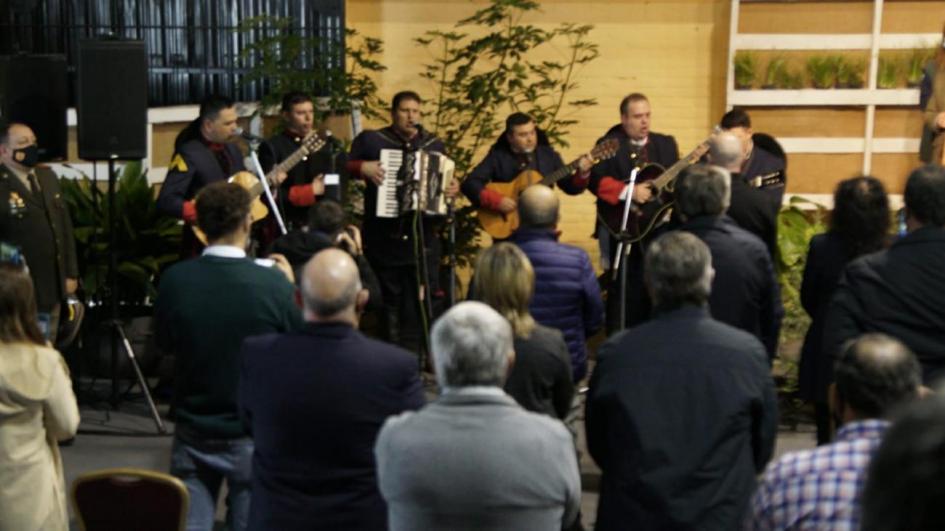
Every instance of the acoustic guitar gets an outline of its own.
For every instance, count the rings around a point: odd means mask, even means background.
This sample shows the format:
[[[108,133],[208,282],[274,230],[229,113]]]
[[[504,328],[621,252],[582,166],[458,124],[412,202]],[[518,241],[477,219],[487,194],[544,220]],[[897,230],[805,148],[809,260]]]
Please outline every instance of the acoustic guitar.
[[[637,174],[636,186],[646,185],[652,188],[653,196],[648,202],[642,205],[632,205],[626,227],[621,227],[623,210],[622,203],[615,206],[607,205],[607,209],[602,209],[601,217],[614,232],[625,232],[629,234],[628,243],[635,243],[647,236],[658,223],[662,220],[673,205],[672,193],[676,178],[684,169],[697,162],[708,152],[710,142],[720,129],[716,127],[715,131],[688,154],[668,168],[655,163],[646,163]]]
[[[579,158],[545,176],[535,170],[526,170],[521,172],[512,180],[508,182],[489,182],[485,188],[499,193],[504,197],[517,200],[520,194],[528,187],[538,183],[550,186],[558,181],[571,176],[578,168]],[[484,208],[480,208],[477,215],[481,227],[494,238],[503,239],[507,238],[519,227],[519,218],[516,210],[505,214]],[[613,157],[619,147],[619,142],[615,139],[608,139],[599,143],[591,150],[590,155],[595,161],[603,160]]]
[[[324,146],[325,140],[315,131],[311,131],[303,139],[299,148],[284,160],[272,168],[265,176],[270,187],[275,186],[275,175],[280,172],[288,172],[310,154],[316,152]],[[240,171],[229,178],[228,182],[237,184],[248,190],[252,199],[250,214],[254,223],[265,218],[269,212],[261,197],[264,192],[263,185],[255,174],[249,171]],[[191,226],[196,237],[203,245],[207,245],[207,239],[205,233],[196,225]]]

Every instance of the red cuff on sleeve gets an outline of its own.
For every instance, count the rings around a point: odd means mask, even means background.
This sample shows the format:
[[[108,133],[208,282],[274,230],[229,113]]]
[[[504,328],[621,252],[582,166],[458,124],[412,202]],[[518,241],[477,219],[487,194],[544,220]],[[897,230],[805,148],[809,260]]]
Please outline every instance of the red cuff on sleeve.
[[[301,207],[313,205],[316,201],[311,184],[303,184],[290,187],[288,195],[289,202],[293,205]]]
[[[479,194],[479,200],[481,207],[489,210],[498,211],[500,202],[503,198],[502,194],[496,191],[488,189],[482,189]]]
[[[348,173],[352,175],[361,176],[361,166],[363,161],[359,160],[349,160],[346,164],[346,169]]]
[[[197,213],[194,200],[193,200],[183,202],[182,215],[182,219],[187,223],[192,225],[196,225],[197,221]]]
[[[603,177],[599,183],[597,196],[606,203],[613,205],[618,205],[620,196],[625,188],[626,184],[612,177]]]

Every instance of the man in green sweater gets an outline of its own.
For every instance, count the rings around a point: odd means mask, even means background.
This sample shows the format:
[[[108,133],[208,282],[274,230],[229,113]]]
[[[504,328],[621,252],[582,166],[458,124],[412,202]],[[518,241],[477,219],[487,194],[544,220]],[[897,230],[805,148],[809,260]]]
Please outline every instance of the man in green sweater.
[[[228,529],[240,531],[246,528],[250,499],[250,475],[253,444],[241,426],[237,406],[240,347],[245,337],[261,334],[292,331],[301,325],[301,313],[295,302],[292,269],[282,256],[273,256],[274,263],[258,263],[247,257],[245,252],[252,221],[249,213],[250,197],[247,191],[238,185],[221,182],[207,185],[196,199],[197,220],[209,243],[200,257],[176,264],[163,275],[156,304],[155,325],[159,346],[176,355],[176,372],[173,405],[177,423],[172,452],[171,473],[184,481],[191,496],[187,530],[209,530],[213,528],[216,503],[222,480],[227,480]]]

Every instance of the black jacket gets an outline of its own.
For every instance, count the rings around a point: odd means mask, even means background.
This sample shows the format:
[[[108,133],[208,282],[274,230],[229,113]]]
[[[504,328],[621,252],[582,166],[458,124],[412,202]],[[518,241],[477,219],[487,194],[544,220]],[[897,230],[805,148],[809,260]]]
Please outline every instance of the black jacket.
[[[653,320],[612,337],[600,347],[587,398],[586,425],[589,452],[603,471],[596,525],[596,530],[739,530],[755,485],[755,478],[772,456],[777,429],[777,401],[763,345],[751,335],[712,319],[705,308],[686,307],[657,315]]]
[[[781,205],[787,181],[785,162],[769,152],[759,147],[755,147],[749,158],[743,165],[743,169],[741,173],[742,178],[757,188],[762,189]]]
[[[504,387],[505,391],[511,396],[526,410],[544,414],[563,420],[570,411],[574,390],[571,374],[571,358],[562,334],[559,330],[537,324],[528,338],[514,337],[515,360]]]
[[[731,185],[731,203],[727,213],[740,227],[756,235],[766,244],[773,263],[776,259],[777,255],[777,218],[780,208],[777,198],[769,192],[751,186],[738,174],[732,174]]]
[[[783,311],[780,300],[780,290],[767,249],[757,237],[736,225],[731,219],[725,216],[719,217],[704,216],[688,220],[679,228],[697,235],[709,248],[715,273],[709,304],[713,318],[751,333],[764,344],[771,358],[775,356]]]
[[[806,334],[802,348],[799,370],[799,390],[801,398],[814,401],[827,402],[827,388],[833,380],[833,357],[822,352],[826,315],[830,302],[833,297],[843,269],[853,258],[840,237],[834,233],[828,232],[811,238],[802,281],[800,294],[802,306],[811,318],[811,322]]]
[[[621,125],[617,124],[610,129],[604,136],[598,139],[598,143],[606,139],[615,138],[619,140],[620,146],[614,157],[601,161],[592,168],[590,180],[588,187],[594,195],[598,196],[598,188],[602,178],[609,177],[619,180],[627,179],[634,168],[642,162],[655,163],[667,168],[679,160],[678,146],[674,137],[658,133],[650,132],[643,152],[638,154],[631,146],[629,137]],[[597,201],[598,213],[606,219],[616,217],[619,224],[619,214],[623,210],[618,206],[613,206],[599,199]]]
[[[556,151],[548,145],[538,145],[533,154],[529,156],[514,153],[507,147],[508,143],[496,143],[490,150],[486,156],[472,171],[464,180],[461,187],[463,193],[476,208],[480,206],[479,197],[480,193],[489,182],[509,182],[515,179],[521,172],[529,169],[538,171],[542,176],[546,176],[564,166],[564,162]],[[573,195],[581,193],[584,187],[575,187],[567,177],[558,182],[558,186],[567,193]]]
[[[64,278],[79,278],[73,228],[68,208],[62,197],[57,177],[51,169],[44,167],[36,167],[34,173],[43,194],[35,196],[10,169],[0,164],[0,241],[11,243],[20,247],[27,262],[34,285],[38,311],[48,312],[61,303],[65,295]]]
[[[193,199],[198,191],[208,184],[227,179],[235,173],[244,170],[243,155],[235,144],[224,144],[223,151],[219,158],[201,139],[192,139],[181,144],[173,156],[166,176],[159,193],[157,204],[159,210],[170,216],[182,218],[183,202]]]
[[[251,505],[248,528],[263,530],[381,530],[387,528],[387,508],[377,488],[374,444],[381,427],[388,417],[419,408],[425,403],[415,357],[404,350],[366,337],[345,323],[309,323],[299,333],[263,335],[248,339],[243,345],[239,395],[241,420],[254,441]]]
[[[377,193],[378,189],[373,183],[367,182],[364,192],[364,219],[362,233],[365,253],[371,262],[382,263],[391,266],[411,265],[417,263],[414,248],[415,237],[413,227],[414,213],[407,213],[397,218],[385,219],[376,216]],[[443,143],[433,135],[422,129],[411,139],[405,140],[390,126],[381,129],[361,132],[353,141],[349,155],[350,161],[378,161],[382,149],[398,149],[406,151],[422,150],[444,152],[445,148]],[[424,241],[429,256],[439,257],[439,240],[436,229],[438,224],[436,218],[421,216]],[[438,258],[430,261],[438,262]]]
[[[347,174],[345,170],[347,155],[338,141],[333,137],[329,137],[323,147],[318,151],[307,156],[288,172],[286,180],[281,184],[276,200],[289,229],[299,228],[308,224],[308,210],[315,201],[305,202],[292,201],[295,197],[289,194],[293,187],[305,187],[309,190],[313,180],[316,175],[334,173],[340,176],[339,190],[343,192],[346,188]],[[276,164],[285,160],[301,147],[302,138],[288,131],[284,131],[269,138],[259,150],[260,166],[268,173]],[[344,205],[344,198],[339,195],[333,198]]]
[[[945,227],[923,227],[912,232],[897,241],[887,250],[860,257],[847,265],[841,277],[827,313],[824,338],[824,353],[836,357],[845,341],[867,332],[882,332],[903,341],[916,355],[922,366],[924,383],[930,383],[945,375]]]

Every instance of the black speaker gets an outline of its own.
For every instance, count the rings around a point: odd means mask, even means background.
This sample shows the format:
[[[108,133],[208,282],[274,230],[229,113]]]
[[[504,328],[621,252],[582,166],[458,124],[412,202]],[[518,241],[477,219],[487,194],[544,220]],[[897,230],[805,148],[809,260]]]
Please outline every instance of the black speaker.
[[[144,41],[118,40],[82,40],[79,44],[77,68],[77,90],[78,152],[80,158],[87,160],[101,160],[114,159],[129,160],[145,158],[147,153],[147,103],[148,77]]]
[[[67,84],[65,55],[31,55],[21,54],[17,55],[0,56],[0,117],[6,122],[20,122],[29,126],[34,132],[38,139],[40,161],[62,160],[67,156]]]

